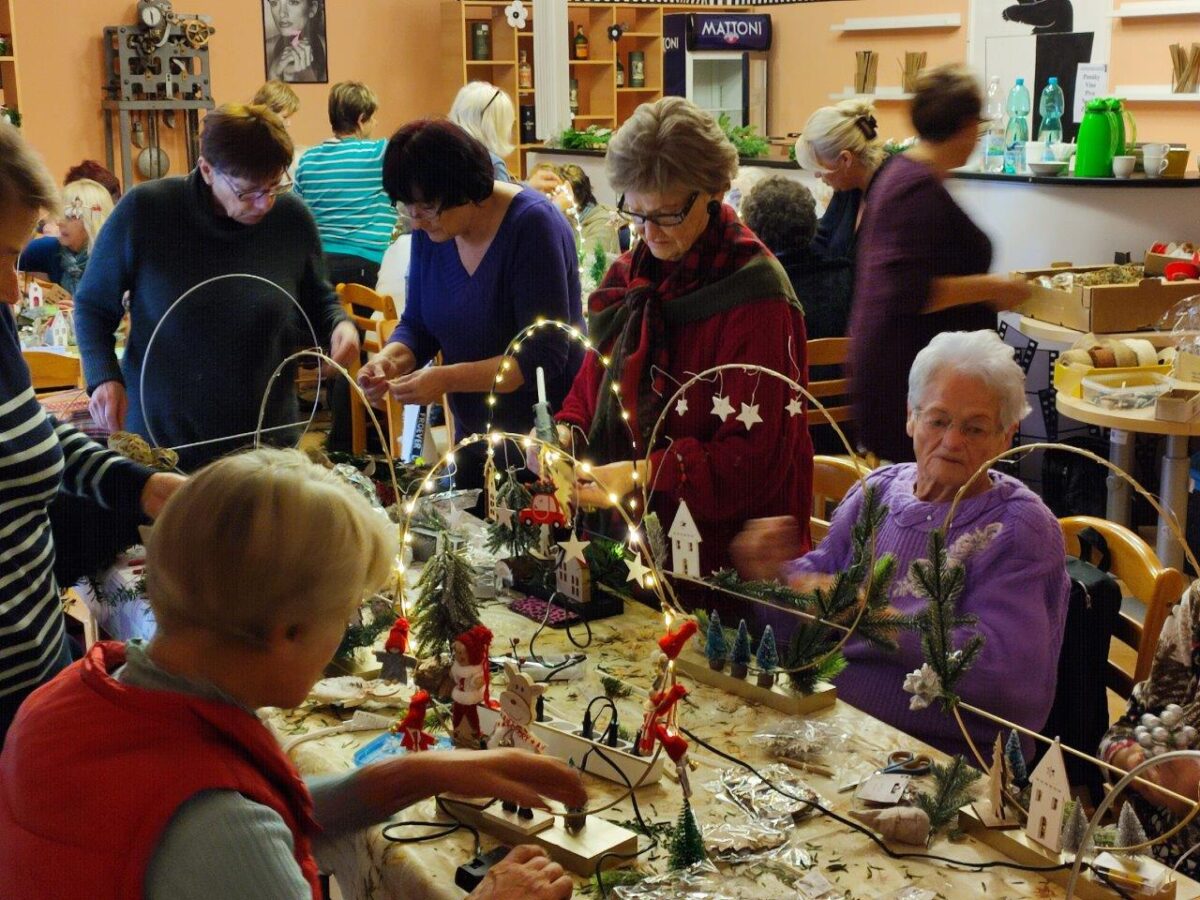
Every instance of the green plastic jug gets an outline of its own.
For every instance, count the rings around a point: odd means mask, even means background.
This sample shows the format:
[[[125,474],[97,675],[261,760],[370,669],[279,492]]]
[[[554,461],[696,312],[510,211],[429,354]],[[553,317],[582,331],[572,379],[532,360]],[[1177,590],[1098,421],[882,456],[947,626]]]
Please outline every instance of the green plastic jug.
[[[1123,136],[1120,131],[1121,116],[1112,110],[1109,99],[1096,98],[1086,104],[1084,116],[1079,128],[1077,140],[1078,145],[1075,157],[1075,177],[1113,177],[1113,157],[1117,155],[1118,141],[1123,147]]]
[[[1123,108],[1123,100],[1119,98],[1106,98],[1109,110],[1116,116],[1115,120],[1118,136],[1118,142],[1113,155],[1123,155],[1131,153],[1136,143],[1136,124],[1132,115],[1128,110]]]

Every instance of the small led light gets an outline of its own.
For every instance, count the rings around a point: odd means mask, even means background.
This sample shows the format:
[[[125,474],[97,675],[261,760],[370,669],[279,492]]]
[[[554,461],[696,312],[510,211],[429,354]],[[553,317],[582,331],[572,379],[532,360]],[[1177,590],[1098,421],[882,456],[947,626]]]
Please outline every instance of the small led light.
[[[637,510],[637,502],[636,498],[631,498],[628,504],[631,510]]]
[[[615,505],[619,502],[619,498],[617,494],[611,491],[608,496],[609,502]]]
[[[506,358],[502,364],[502,368],[505,372],[511,369],[511,361]]]
[[[414,512],[416,507],[416,503],[411,501],[405,504],[405,511],[410,514]]]
[[[589,462],[581,462],[579,468],[584,473],[591,473],[592,467]]]
[[[546,456],[546,460],[548,464],[553,464],[557,462],[559,457],[557,453],[551,452],[547,452]]]
[[[535,319],[535,325],[539,326],[544,325],[546,321],[545,317],[540,316]]]
[[[644,584],[646,588],[653,587],[655,583],[655,579],[652,575],[648,575],[645,577]]]
[[[405,544],[409,544],[413,543],[413,537],[412,533],[406,531],[403,537],[403,541]]]
[[[638,481],[640,477],[638,471],[635,466],[632,472],[632,480],[636,482]]]
[[[489,436],[492,444],[496,444],[498,445],[501,441],[501,434],[498,432],[493,432]]]
[[[494,406],[497,402],[494,396],[488,395],[487,402],[489,406]]]
[[[630,414],[628,410],[622,410],[622,411],[621,415],[624,420],[628,420],[630,418]]]
[[[632,530],[629,534],[629,543],[636,545],[640,540],[640,535],[636,530]]]
[[[531,438],[527,436],[523,440],[523,445],[527,450],[533,446],[533,442]]]
[[[611,362],[609,357],[605,356],[602,356],[601,359],[602,364],[606,367],[610,366]]]

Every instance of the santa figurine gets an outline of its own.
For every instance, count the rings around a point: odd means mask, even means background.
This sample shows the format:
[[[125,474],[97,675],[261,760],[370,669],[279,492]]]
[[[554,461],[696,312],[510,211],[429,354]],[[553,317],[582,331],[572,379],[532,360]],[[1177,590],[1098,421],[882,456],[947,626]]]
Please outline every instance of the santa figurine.
[[[471,748],[481,748],[481,730],[477,708],[480,703],[492,706],[489,694],[489,662],[488,655],[493,636],[491,631],[483,625],[476,625],[455,639],[452,649],[454,660],[450,670],[453,686],[451,694],[452,704],[452,725],[454,738],[459,745]]]
[[[407,655],[410,626],[406,617],[399,617],[392,626],[382,651],[376,651],[376,657],[382,665],[380,679],[387,681],[397,681],[403,684],[408,684],[408,669],[409,659]]]
[[[426,750],[436,743],[435,736],[423,730],[431,697],[427,691],[421,689],[413,695],[404,718],[391,726],[391,732],[401,735],[401,746],[412,753]]]

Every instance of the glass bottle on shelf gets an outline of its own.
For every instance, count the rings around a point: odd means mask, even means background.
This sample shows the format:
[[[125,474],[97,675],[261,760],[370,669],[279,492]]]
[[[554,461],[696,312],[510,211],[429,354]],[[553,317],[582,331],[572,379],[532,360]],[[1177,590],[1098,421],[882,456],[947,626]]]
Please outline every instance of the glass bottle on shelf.
[[[572,115],[577,116],[579,112],[579,97],[578,80],[572,77],[569,82],[569,107]]]
[[[645,60],[644,51],[631,51],[629,55],[630,63],[630,86],[636,88],[645,88]]]
[[[616,71],[615,77],[617,88],[625,87],[625,70],[618,56],[615,63]]]
[[[590,48],[588,39],[584,32],[582,25],[576,25],[576,32],[573,43],[575,59],[580,60],[586,60],[590,58]]]
[[[533,90],[533,77],[532,68],[527,59],[527,51],[523,49],[520,52],[518,71],[518,88],[521,90]]]

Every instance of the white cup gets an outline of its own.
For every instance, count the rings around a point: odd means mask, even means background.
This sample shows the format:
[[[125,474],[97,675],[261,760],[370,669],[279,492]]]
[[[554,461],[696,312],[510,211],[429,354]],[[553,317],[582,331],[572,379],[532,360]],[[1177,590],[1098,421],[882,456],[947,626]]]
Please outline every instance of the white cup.
[[[1147,177],[1158,177],[1165,171],[1169,164],[1169,160],[1163,155],[1152,154],[1144,151],[1143,156],[1143,167]]]
[[[1135,166],[1136,158],[1131,155],[1121,155],[1113,157],[1113,169],[1115,177],[1123,179],[1127,179],[1132,175]]]
[[[1164,143],[1146,143],[1141,145],[1143,156],[1156,156],[1165,157],[1171,145]]]

